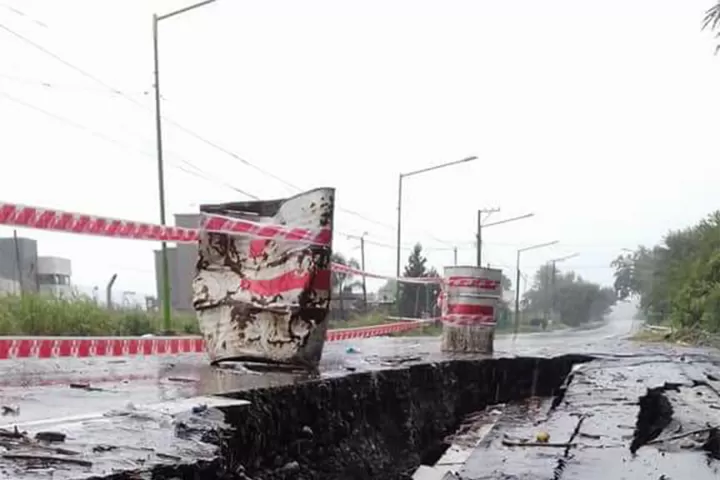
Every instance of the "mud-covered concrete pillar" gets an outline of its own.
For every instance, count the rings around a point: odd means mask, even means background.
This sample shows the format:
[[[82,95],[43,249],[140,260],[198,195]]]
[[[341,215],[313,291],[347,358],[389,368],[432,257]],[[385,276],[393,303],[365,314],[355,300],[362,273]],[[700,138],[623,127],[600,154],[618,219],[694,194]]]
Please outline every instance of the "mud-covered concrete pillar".
[[[502,270],[472,266],[445,266],[441,304],[443,322],[442,341],[442,350],[447,352],[464,353],[493,353],[493,347],[497,308],[502,296]]]
[[[193,283],[193,303],[210,360],[214,363],[231,360],[291,364],[313,367],[319,363],[325,339],[331,290],[332,227],[334,206],[334,188],[319,188],[283,200],[243,202],[201,206],[201,221],[196,276]]]

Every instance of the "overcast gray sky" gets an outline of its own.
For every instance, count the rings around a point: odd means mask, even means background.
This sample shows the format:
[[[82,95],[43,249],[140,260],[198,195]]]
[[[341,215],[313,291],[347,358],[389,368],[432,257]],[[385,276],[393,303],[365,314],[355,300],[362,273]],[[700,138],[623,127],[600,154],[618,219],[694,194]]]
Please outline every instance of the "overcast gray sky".
[[[479,161],[406,180],[403,243],[422,242],[434,267],[452,264],[452,245],[458,245],[460,263],[474,263],[475,212],[478,208],[500,206],[496,219],[535,211],[535,218],[486,230],[485,261],[512,269],[517,247],[559,239],[559,246],[525,254],[523,269],[529,273],[546,260],[577,252],[581,255],[564,265],[597,282],[611,283],[609,263],[621,248],[656,242],[668,229],[688,226],[717,207],[717,146],[720,70],[711,35],[700,31],[702,16],[713,0],[517,0],[513,2],[482,0],[221,0],[160,24],[161,78],[166,116],[290,183],[308,189],[325,185],[337,188],[336,250],[359,258],[357,242],[342,235],[369,232],[368,241],[394,245],[398,173],[477,154]],[[0,24],[43,46],[123,93],[113,93],[0,28],[0,154],[5,169],[0,177],[1,200],[157,223],[158,217],[152,91],[151,16],[193,3],[185,0],[1,0]],[[166,135],[168,212],[196,211],[198,204],[245,199],[226,184],[267,199],[296,193],[289,187],[167,124]],[[72,258],[75,284],[102,285],[116,271],[119,289],[154,293],[152,243],[23,231],[22,235],[39,239],[40,253]],[[395,273],[395,249],[369,243],[366,269],[385,274]],[[66,118],[71,124],[48,116],[16,100]],[[341,210],[359,211],[372,223]],[[13,230],[0,227],[0,235],[11,235]]]

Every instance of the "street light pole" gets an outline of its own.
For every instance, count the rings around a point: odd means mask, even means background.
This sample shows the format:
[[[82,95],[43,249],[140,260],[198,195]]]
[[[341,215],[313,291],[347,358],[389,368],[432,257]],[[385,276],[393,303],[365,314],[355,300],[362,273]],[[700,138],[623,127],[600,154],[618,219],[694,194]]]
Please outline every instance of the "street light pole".
[[[482,223],[483,219],[482,216],[484,213],[488,215],[486,219],[493,213],[499,212],[501,210],[498,208],[490,208],[486,209],[482,209],[478,210],[477,215],[477,226],[476,245],[477,255],[476,262],[478,267],[482,267]]]
[[[516,263],[516,281],[515,288],[516,286],[515,307],[515,318],[514,335],[517,335],[519,327],[519,312],[520,290],[519,286],[520,282],[520,277],[521,273],[520,268],[520,259],[521,253],[526,251],[531,250],[542,248],[554,245],[560,242],[556,240],[555,241],[539,244],[538,244],[523,248],[517,250]]]
[[[215,0],[206,0],[163,15],[153,14],[152,26],[153,30],[154,75],[155,105],[155,116],[156,138],[158,173],[158,182],[160,217],[161,225],[166,226],[165,192],[162,135],[162,129],[161,100],[159,70],[158,25],[159,21],[214,2]],[[166,333],[170,333],[171,325],[171,302],[170,298],[171,290],[169,276],[169,266],[167,248],[167,241],[162,241],[161,246],[162,293],[163,309],[163,327]]]
[[[402,189],[403,173],[399,174],[398,187],[397,219],[397,241],[396,264],[396,278],[400,278],[401,256],[401,231],[402,209]],[[398,291],[399,293],[399,282],[396,282]]]
[[[574,253],[569,255],[555,259],[551,260],[550,262],[552,266],[551,273],[550,285],[551,289],[550,310],[550,314],[551,320],[554,310],[555,312],[556,296],[555,286],[556,282],[556,264],[578,256],[578,253]]]
[[[365,270],[366,272],[365,263],[365,243],[364,239],[368,232],[364,232],[360,237],[361,259],[361,268],[363,273],[362,278],[363,302],[364,308],[364,312],[367,313],[368,309],[367,298],[366,279]]]
[[[475,156],[471,156],[463,159],[425,168],[407,173],[403,173],[399,174],[398,188],[397,223],[397,240],[396,263],[396,277],[400,278],[401,256],[401,231],[402,209],[402,183],[404,178],[443,168],[451,166],[476,160],[479,158]]]
[[[491,213],[500,212],[499,208],[495,209],[486,209],[478,210],[477,227],[477,265],[478,267],[482,266],[482,228],[485,227],[485,228],[533,217],[535,213],[529,213],[524,215],[513,217],[506,219],[484,224],[482,222],[482,213]]]

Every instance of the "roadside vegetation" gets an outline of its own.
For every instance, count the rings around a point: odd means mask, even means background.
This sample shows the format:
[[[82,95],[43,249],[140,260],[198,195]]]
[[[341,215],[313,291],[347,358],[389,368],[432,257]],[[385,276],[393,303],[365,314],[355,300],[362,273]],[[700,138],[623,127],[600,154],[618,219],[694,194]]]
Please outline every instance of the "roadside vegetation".
[[[19,335],[60,336],[135,336],[147,334],[159,334],[163,331],[161,314],[137,309],[109,310],[98,305],[90,299],[82,296],[64,299],[44,295],[26,294],[21,296],[17,295],[0,296],[0,336]],[[180,315],[173,318],[173,331],[178,334],[197,334],[199,329],[194,315]]]
[[[602,321],[616,302],[617,298],[614,290],[586,280],[572,271],[564,272],[548,263],[540,267],[534,275],[532,287],[523,295],[521,307],[525,321],[537,323],[547,319],[552,319],[553,326],[581,327]]]
[[[643,319],[650,325],[670,325],[673,329],[672,338],[695,343],[712,343],[720,334],[720,212],[715,212],[693,226],[681,230],[671,231],[656,245],[651,247],[639,246],[635,251],[618,256],[611,264],[615,269],[615,290],[620,299],[637,298]]]

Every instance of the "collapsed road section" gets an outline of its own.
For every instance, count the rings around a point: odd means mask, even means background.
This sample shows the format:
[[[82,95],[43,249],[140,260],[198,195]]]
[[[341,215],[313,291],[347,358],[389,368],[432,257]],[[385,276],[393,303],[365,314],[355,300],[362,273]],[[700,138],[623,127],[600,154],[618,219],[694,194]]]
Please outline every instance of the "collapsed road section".
[[[0,431],[0,478],[27,479],[190,479],[259,480],[308,479],[413,479],[441,480],[550,479],[556,480],[621,478],[636,479],[716,479],[720,474],[720,436],[720,359],[701,353],[639,351],[615,355],[501,358],[437,358],[372,370],[337,373],[317,378],[289,374],[269,387],[252,381],[261,377],[242,370],[225,394],[147,406],[132,406],[102,415],[32,423]]]
[[[518,401],[533,396],[552,397],[558,393],[573,365],[590,359],[582,355],[548,358],[451,359],[324,378],[291,381],[271,387],[228,392],[222,396],[150,408],[134,407],[93,418],[78,418],[58,423],[42,422],[2,432],[0,477],[23,479],[73,479],[88,478],[126,480],[141,478],[167,479],[184,478],[225,479],[324,479],[409,478],[422,463],[430,464],[448,449],[444,437],[455,430],[468,414],[494,404]]]
[[[560,396],[547,400],[540,409],[524,408],[497,421],[491,431],[477,445],[467,460],[453,470],[445,469],[450,478],[466,480],[515,479],[591,480],[596,479],[708,480],[720,478],[720,438],[717,431],[720,426],[720,364],[718,357],[675,355],[667,354],[596,360],[574,370]]]

